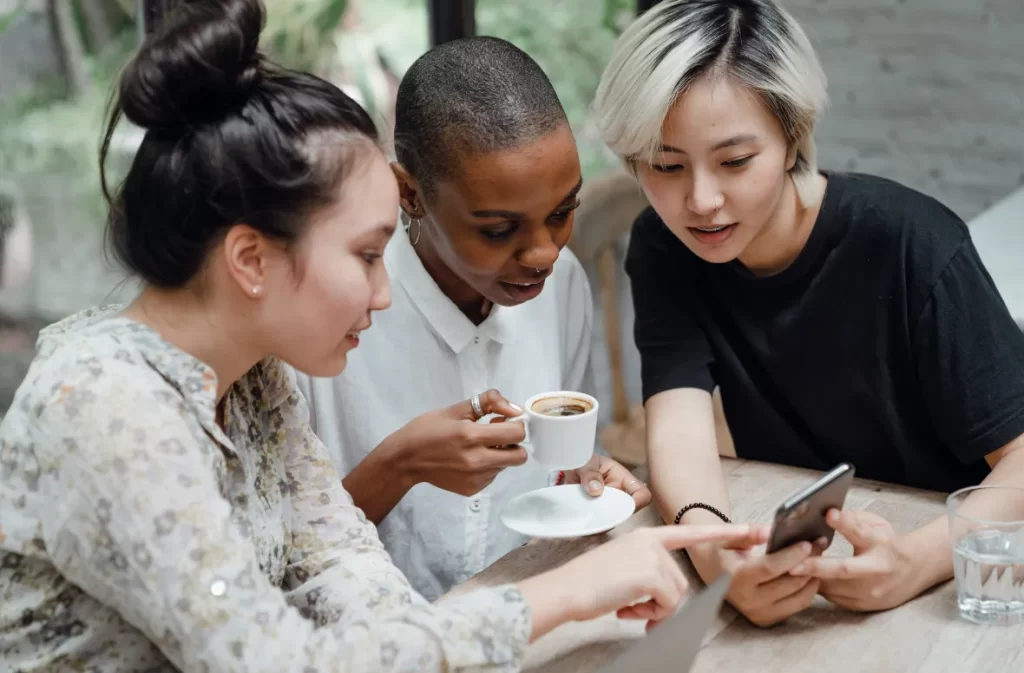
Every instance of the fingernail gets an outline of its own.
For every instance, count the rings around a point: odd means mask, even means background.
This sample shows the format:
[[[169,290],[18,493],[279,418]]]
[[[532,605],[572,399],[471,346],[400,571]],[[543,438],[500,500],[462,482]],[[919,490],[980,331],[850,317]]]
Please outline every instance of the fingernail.
[[[602,484],[597,480],[591,480],[588,484],[588,490],[592,491],[596,491],[600,489]]]
[[[800,545],[800,551],[803,553],[810,553],[812,550],[812,544],[809,542],[801,542]]]
[[[516,412],[520,414],[523,413],[524,409],[518,405],[514,403],[510,403],[510,405]]]
[[[805,564],[799,564],[793,568],[790,572],[794,575],[804,575],[807,569]]]

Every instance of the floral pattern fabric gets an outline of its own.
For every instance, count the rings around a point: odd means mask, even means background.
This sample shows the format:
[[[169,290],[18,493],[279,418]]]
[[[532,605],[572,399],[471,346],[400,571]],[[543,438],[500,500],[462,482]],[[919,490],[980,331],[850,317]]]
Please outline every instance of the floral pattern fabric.
[[[232,387],[223,400],[223,429],[215,420],[216,377],[211,369],[111,307],[83,312],[42,332],[38,355],[0,428],[0,659],[4,669],[27,673],[82,671],[128,673],[176,671],[231,672],[518,671],[532,625],[522,596],[513,585],[484,590],[430,604],[415,592],[391,562],[371,524],[352,503],[318,440],[309,429],[307,407],[286,367],[271,358],[259,364]]]

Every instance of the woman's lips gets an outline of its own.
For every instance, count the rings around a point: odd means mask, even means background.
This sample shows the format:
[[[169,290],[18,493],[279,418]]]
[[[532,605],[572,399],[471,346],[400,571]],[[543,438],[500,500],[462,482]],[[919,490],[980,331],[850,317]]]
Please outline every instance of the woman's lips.
[[[507,294],[514,300],[518,302],[523,302],[528,301],[538,296],[541,292],[545,283],[545,278],[537,280],[514,282],[498,281]]]
[[[721,225],[706,227],[688,227],[689,232],[699,241],[708,244],[716,244],[721,243],[728,239],[737,226],[735,222],[731,224]]]

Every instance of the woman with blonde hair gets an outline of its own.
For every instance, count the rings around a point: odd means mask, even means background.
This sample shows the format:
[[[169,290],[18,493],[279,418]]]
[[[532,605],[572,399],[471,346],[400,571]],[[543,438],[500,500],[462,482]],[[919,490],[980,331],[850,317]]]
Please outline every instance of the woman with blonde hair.
[[[826,102],[826,79],[813,48],[795,19],[772,0],[667,0],[642,16],[621,36],[599,86],[595,107],[606,141],[635,174],[652,207],[635,221],[627,261],[636,311],[635,338],[641,354],[652,492],[665,519],[679,524],[729,520],[729,498],[717,459],[711,391],[719,386],[738,456],[823,470],[845,460],[863,477],[943,491],[979,483],[1021,482],[1024,473],[1024,341],[979,258],[963,222],[936,200],[880,177],[819,171],[812,133]],[[839,605],[863,611],[897,606],[953,574],[945,517],[900,534],[883,518],[866,512],[832,512],[827,521],[854,545],[854,558],[819,558],[808,542],[766,556],[699,548],[690,555],[705,580],[727,570],[735,576],[728,598],[755,624],[770,625],[806,607],[818,592]],[[978,501],[978,516],[992,513],[999,503]]]

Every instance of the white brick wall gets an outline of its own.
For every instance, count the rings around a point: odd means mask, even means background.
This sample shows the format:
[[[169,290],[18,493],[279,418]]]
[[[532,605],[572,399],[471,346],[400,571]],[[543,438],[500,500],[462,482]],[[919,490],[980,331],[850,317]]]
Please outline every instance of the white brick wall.
[[[1024,183],[1024,0],[781,0],[805,28],[820,55],[830,82],[831,105],[818,130],[820,160],[822,167],[882,174],[934,195],[967,220]]]

